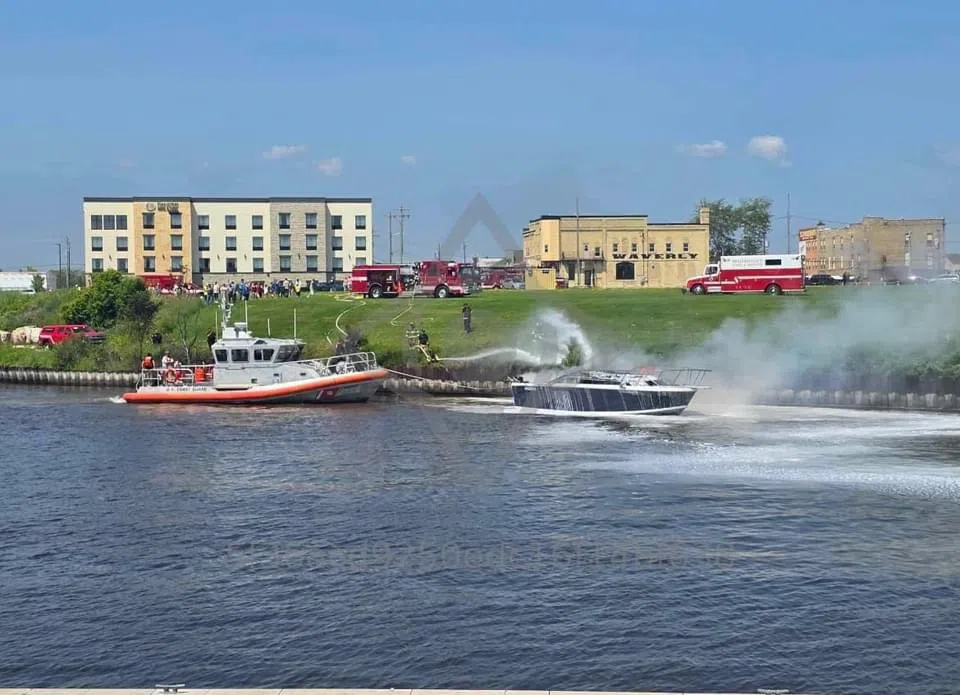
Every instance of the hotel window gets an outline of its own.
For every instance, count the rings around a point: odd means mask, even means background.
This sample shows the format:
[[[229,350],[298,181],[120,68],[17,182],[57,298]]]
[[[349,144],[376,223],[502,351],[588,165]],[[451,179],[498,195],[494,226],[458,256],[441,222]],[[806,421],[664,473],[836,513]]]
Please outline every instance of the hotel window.
[[[309,234],[305,236],[305,246],[306,250],[318,250],[318,235],[314,234]]]
[[[236,258],[226,258],[226,273],[237,273],[237,262]]]
[[[116,215],[115,219],[116,223],[116,230],[120,230],[122,231],[127,230],[127,215]]]
[[[95,258],[91,260],[92,266],[92,272],[99,272],[103,271],[103,260],[99,258]]]
[[[343,272],[343,258],[333,258],[333,272]]]
[[[279,220],[279,229],[290,229],[290,220],[291,214],[287,212],[282,212],[278,214]]]
[[[233,251],[237,250],[237,238],[234,236],[225,237],[225,251]]]
[[[342,223],[342,215],[331,215],[331,229],[336,230],[340,230],[343,228]]]
[[[683,252],[689,252],[689,242],[683,242],[682,247]]]
[[[360,230],[366,230],[366,215],[355,215],[355,229]]]
[[[632,242],[634,243],[631,243],[631,253],[635,255],[638,251],[638,245],[636,242]]]
[[[103,215],[103,229],[106,230],[113,231],[115,228],[115,215]]]
[[[171,272],[181,272],[183,268],[182,260],[182,256],[171,256]]]
[[[128,236],[117,236],[116,239],[116,251],[120,252],[124,252],[128,251]]]
[[[655,242],[650,242],[648,245],[648,253],[655,253]]]
[[[665,253],[672,253],[672,242],[666,242],[665,245]]]
[[[154,256],[144,256],[143,259],[143,266],[144,272],[150,273],[156,271],[156,265]]]
[[[155,250],[155,235],[150,234],[143,236],[143,250],[147,251],[151,251]]]
[[[355,240],[355,250],[366,250],[367,247],[366,242],[366,236],[358,236]]]
[[[310,212],[305,214],[305,227],[308,229],[317,229],[318,225],[318,214],[314,212]]]
[[[171,229],[182,229],[182,214],[179,212],[170,212],[170,223]]]
[[[90,215],[90,226],[91,230],[98,231],[103,229],[102,222],[102,215]]]
[[[367,260],[366,257],[362,257],[358,256],[356,260],[355,266],[361,266],[366,265]]]
[[[253,272],[260,273],[264,272],[264,263],[263,258],[255,257],[253,260]]]
[[[124,274],[128,272],[128,260],[125,258],[118,258],[117,261],[117,269],[120,273],[124,273]]]
[[[209,230],[210,226],[209,215],[200,215],[197,217],[198,221],[198,230],[202,231]]]
[[[281,272],[291,272],[291,256],[287,255],[279,256],[279,268]]]
[[[175,234],[177,235],[171,235],[171,250],[177,251],[181,251],[183,248],[183,235]]]
[[[260,236],[252,237],[252,251],[264,251],[264,237]]]
[[[203,251],[210,251],[210,237],[206,236],[200,236],[198,242],[198,250]]]
[[[318,268],[318,256],[314,255],[307,255],[306,258],[306,272],[317,272]]]
[[[332,238],[332,242],[331,246],[332,250],[337,251],[343,249],[343,241],[342,237],[334,236]]]
[[[155,225],[155,213],[151,212],[143,212],[142,215],[142,227],[145,229],[153,229]]]
[[[280,234],[279,237],[279,250],[284,251],[289,251],[291,248],[291,235],[287,234]]]
[[[200,258],[200,269],[202,273],[210,273],[210,258]]]
[[[252,215],[251,220],[251,225],[253,230],[263,230],[263,215]]]
[[[103,238],[99,236],[94,236],[96,237],[91,237],[91,251],[99,252],[103,250]]]
[[[225,215],[225,229],[230,230],[236,230],[237,226],[236,215]]]

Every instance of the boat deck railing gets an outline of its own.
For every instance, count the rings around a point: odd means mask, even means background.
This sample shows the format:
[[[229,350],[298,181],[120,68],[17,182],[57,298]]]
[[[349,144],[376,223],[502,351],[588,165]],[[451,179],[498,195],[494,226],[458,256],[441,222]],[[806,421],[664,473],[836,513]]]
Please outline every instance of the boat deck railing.
[[[141,369],[138,386],[157,386],[187,388],[209,388],[213,386],[213,377],[216,364],[195,364],[163,368]],[[276,367],[285,364],[306,366],[315,370],[322,376],[329,376],[376,370],[379,366],[374,352],[360,352],[321,358],[274,363],[266,362],[252,362],[246,364],[262,368],[272,366]]]
[[[680,368],[665,368],[656,372],[656,379],[661,384],[673,386],[688,386],[697,387],[701,386],[705,378],[712,370],[708,369],[696,368],[682,367]]]
[[[645,382],[658,385],[682,387],[700,387],[705,377],[712,370],[697,368],[643,368],[633,371],[612,371],[596,369],[587,369],[577,368],[566,372],[553,379],[548,383],[582,383],[632,385]]]

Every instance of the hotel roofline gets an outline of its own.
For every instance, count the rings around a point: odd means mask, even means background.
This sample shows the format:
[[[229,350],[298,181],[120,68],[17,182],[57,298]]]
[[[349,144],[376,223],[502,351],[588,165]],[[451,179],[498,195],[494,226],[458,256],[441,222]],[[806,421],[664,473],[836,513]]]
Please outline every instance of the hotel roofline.
[[[83,203],[122,203],[168,201],[188,201],[192,203],[327,203],[372,203],[373,199],[369,197],[359,198],[343,197],[215,197],[169,196],[100,197],[95,196],[83,196]]]
[[[649,221],[649,214],[611,214],[607,215],[585,214],[570,214],[566,215],[543,215],[537,218],[529,220],[528,225],[539,221],[581,219],[584,220],[607,219],[646,219],[649,224],[660,226],[682,226],[699,225],[699,222],[667,222]]]

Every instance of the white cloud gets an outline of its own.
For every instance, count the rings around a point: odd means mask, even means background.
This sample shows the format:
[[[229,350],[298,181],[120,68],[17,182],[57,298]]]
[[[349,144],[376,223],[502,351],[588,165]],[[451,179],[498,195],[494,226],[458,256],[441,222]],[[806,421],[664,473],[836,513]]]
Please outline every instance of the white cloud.
[[[307,148],[303,145],[276,145],[263,154],[264,159],[281,159],[297,155],[305,152]]]
[[[118,164],[119,167],[123,169],[129,169],[133,168],[137,165],[134,161],[127,159],[121,160]]]
[[[403,164],[410,166],[415,166],[417,162],[416,156],[412,155],[403,155],[400,159]]]
[[[788,147],[785,141],[782,137],[774,135],[762,135],[751,138],[747,146],[747,152],[751,155],[756,156],[771,161],[775,161],[784,166],[789,166],[789,162],[787,158]]]
[[[320,161],[317,163],[316,167],[318,171],[328,176],[338,176],[341,174],[343,167],[343,163],[341,157],[334,157]]]
[[[724,155],[727,150],[727,145],[718,139],[708,143],[682,145],[677,149],[682,153],[691,156],[705,158],[718,157]]]

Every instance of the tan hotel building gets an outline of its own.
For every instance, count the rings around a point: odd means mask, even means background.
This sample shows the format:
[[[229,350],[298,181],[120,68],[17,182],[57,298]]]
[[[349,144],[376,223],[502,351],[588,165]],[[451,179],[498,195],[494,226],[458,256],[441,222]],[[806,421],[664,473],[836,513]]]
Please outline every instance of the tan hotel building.
[[[560,280],[569,286],[612,288],[646,287],[657,288],[682,287],[689,277],[701,274],[709,259],[709,208],[701,208],[697,222],[660,223],[648,221],[648,215],[574,216],[543,216],[530,222],[523,232],[524,258],[526,266],[526,288],[531,289],[554,289]]]
[[[170,198],[158,197],[102,198],[89,197],[83,199],[85,266],[88,277],[107,268],[137,275],[148,273],[171,273],[198,284],[232,280],[311,279],[330,280],[344,277],[357,265],[373,262],[373,208],[371,198]]]

